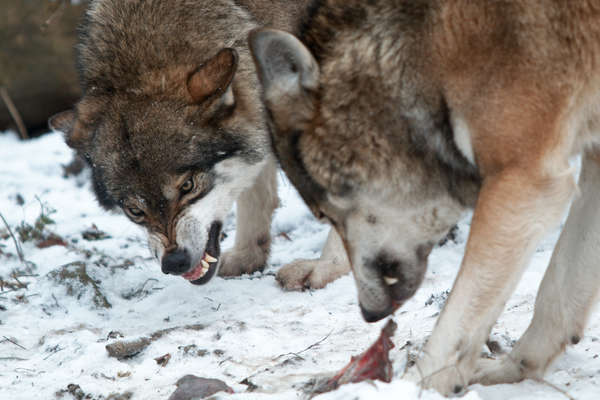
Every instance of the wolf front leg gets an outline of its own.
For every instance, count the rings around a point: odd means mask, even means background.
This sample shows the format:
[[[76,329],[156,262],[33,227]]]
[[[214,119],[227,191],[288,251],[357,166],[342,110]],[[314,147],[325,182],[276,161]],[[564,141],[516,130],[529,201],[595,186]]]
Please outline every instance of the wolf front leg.
[[[465,255],[452,291],[416,367],[423,385],[434,388],[443,394],[460,393],[470,380],[483,345],[492,327],[521,276],[543,234],[551,227],[559,222],[575,188],[574,179],[568,168],[567,160],[556,160],[562,167],[554,173],[539,168],[514,168],[506,169],[485,179],[475,209]]]
[[[341,239],[339,235],[335,229],[331,228],[323,249],[321,257],[315,260],[303,259],[297,260],[282,267],[277,274],[277,279],[284,289],[291,290],[302,290],[307,288],[318,289],[325,287],[329,283],[337,279],[350,271],[350,263]]]
[[[219,271],[220,276],[236,276],[245,273],[250,273],[263,269],[266,264],[270,249],[271,240],[270,229],[273,212],[277,207],[279,202],[277,192],[276,165],[274,160],[269,162],[261,172],[252,186],[242,193],[237,202],[237,216],[235,244],[232,249],[225,253],[222,258],[222,264]]]
[[[536,300],[534,316],[530,325],[510,354],[498,360],[481,359],[473,381],[485,384],[510,383],[529,378],[541,378],[547,367],[557,355],[561,353],[566,345],[575,344],[581,339],[591,309],[597,299],[600,282],[600,270],[598,263],[600,256],[600,152],[593,155],[589,153],[583,157],[582,168],[579,184],[581,194],[575,199],[543,280]]]

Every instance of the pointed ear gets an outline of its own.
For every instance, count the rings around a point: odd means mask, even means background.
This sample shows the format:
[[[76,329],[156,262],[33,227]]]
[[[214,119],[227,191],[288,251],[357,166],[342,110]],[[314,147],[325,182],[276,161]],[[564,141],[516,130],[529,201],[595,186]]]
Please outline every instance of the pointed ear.
[[[187,86],[188,92],[194,103],[200,103],[211,97],[221,95],[227,92],[237,69],[238,61],[238,55],[235,49],[229,48],[224,48],[217,53],[214,57],[209,60],[190,74],[187,81]]]
[[[69,135],[73,128],[76,120],[75,110],[68,110],[57,114],[53,116],[48,119],[48,125],[51,130],[56,131],[60,131],[68,135]]]
[[[74,150],[83,151],[90,139],[88,130],[84,129],[74,110],[67,110],[49,118],[48,123],[51,130],[64,132],[64,135],[66,144]]]
[[[269,98],[274,89],[288,93],[298,93],[300,89],[317,90],[319,83],[319,69],[316,61],[308,49],[294,36],[286,32],[272,29],[256,29],[249,34],[249,44],[258,72],[259,77],[265,92],[265,96]]]

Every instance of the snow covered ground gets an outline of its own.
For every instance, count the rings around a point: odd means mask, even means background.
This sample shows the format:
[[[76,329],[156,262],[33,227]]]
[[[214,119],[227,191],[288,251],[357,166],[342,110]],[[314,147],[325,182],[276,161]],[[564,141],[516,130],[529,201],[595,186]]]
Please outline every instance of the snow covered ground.
[[[264,272],[232,279],[215,278],[206,286],[193,286],[181,278],[163,275],[157,263],[149,257],[144,232],[123,217],[102,211],[94,200],[86,176],[64,179],[62,166],[71,160],[71,152],[56,133],[27,142],[19,142],[12,133],[0,134],[0,211],[17,239],[21,236],[24,261],[19,260],[13,240],[0,220],[0,400],[41,399],[169,399],[177,380],[187,374],[224,380],[237,394],[216,394],[213,399],[303,399],[301,386],[320,374],[333,372],[344,366],[352,356],[361,353],[377,338],[384,323],[366,324],[360,316],[353,279],[349,275],[319,291],[283,292],[273,277],[279,266],[297,258],[317,258],[329,228],[316,222],[289,183],[281,176],[281,202],[271,230],[275,238],[270,263]],[[539,399],[567,399],[562,391],[579,400],[600,398],[600,314],[595,312],[580,344],[571,347],[549,368],[545,383],[526,381],[515,385],[470,386],[466,400]],[[468,231],[467,220],[460,223],[456,240],[436,249],[430,257],[430,267],[421,290],[393,317],[398,324],[392,355],[397,376],[406,362],[406,355],[422,344],[429,333],[456,273]],[[525,329],[532,315],[535,293],[558,235],[556,231],[540,246],[531,265],[491,335],[507,348]],[[420,392],[416,386],[397,377],[391,384],[362,382],[316,397],[320,399],[441,399],[435,392]],[[105,346],[121,339],[153,338],[141,353],[123,360],[109,357]],[[224,248],[232,246],[234,234],[233,218],[229,218]],[[167,364],[160,365],[155,359],[170,354]],[[257,388],[248,392],[251,383]]]

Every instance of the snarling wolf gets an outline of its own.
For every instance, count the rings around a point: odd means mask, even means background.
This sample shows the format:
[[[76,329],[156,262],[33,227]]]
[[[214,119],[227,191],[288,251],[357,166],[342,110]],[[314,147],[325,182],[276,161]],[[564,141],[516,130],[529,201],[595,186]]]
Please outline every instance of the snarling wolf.
[[[315,215],[331,222],[339,233],[351,262],[364,319],[374,322],[394,312],[420,286],[432,247],[468,208],[474,208],[467,248],[454,287],[413,372],[422,383],[445,394],[460,393],[469,382],[498,383],[539,376],[567,344],[579,342],[600,283],[600,59],[600,1],[582,0],[576,2],[512,0],[502,1],[440,0],[317,0],[298,37],[276,30],[254,30],[249,40],[262,84],[275,151],[283,168]],[[540,288],[531,324],[508,356],[498,360],[479,360],[479,352],[543,234],[558,224],[572,199],[569,215]],[[583,155],[578,195],[569,157]]]
[[[227,276],[256,271],[264,267],[270,247],[270,224],[273,211],[277,205],[276,166],[270,145],[254,67],[247,45],[247,35],[250,30],[265,25],[288,28],[306,11],[304,1],[266,0],[197,0],[97,0],[90,3],[77,48],[83,95],[75,108],[50,119],[51,127],[65,132],[67,143],[83,157],[91,167],[94,190],[101,205],[107,209],[122,209],[131,220],[147,228],[151,251],[161,263],[163,272],[181,276],[195,284],[207,283],[216,273]],[[285,287],[296,288],[305,285],[320,287],[350,269],[338,236],[332,233],[321,260],[296,262],[282,268],[278,277]],[[219,242],[223,221],[235,201],[237,205],[237,233],[233,249],[221,256]]]

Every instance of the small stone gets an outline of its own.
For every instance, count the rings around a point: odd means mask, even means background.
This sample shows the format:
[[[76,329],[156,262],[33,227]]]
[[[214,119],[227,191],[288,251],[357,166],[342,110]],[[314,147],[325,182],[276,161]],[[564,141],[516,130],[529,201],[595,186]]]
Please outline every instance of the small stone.
[[[218,392],[234,393],[234,391],[226,384],[222,381],[217,379],[213,379],[203,378],[192,375],[186,375],[179,379],[176,384],[177,388],[174,393],[170,396],[168,400],[189,400],[208,397]]]
[[[105,347],[108,352],[109,356],[119,359],[131,357],[136,355],[145,349],[150,343],[150,338],[143,337],[135,340],[125,340],[119,341],[106,345]]]

